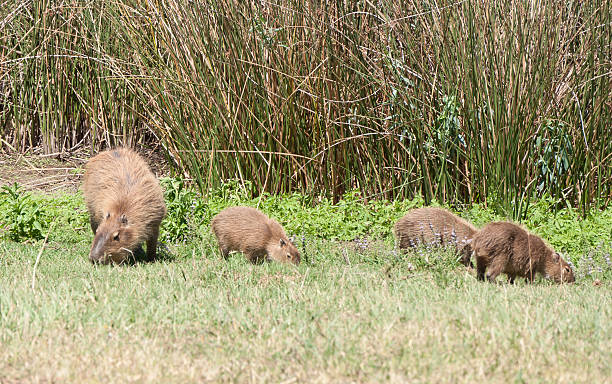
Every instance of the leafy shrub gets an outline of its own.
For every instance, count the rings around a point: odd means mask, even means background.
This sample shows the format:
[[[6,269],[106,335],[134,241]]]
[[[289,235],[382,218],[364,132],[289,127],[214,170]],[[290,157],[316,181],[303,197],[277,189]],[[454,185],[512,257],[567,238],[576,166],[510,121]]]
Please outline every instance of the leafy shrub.
[[[45,224],[43,220],[41,210],[38,204],[32,200],[30,193],[26,192],[16,183],[11,186],[3,186],[0,192],[1,201],[0,206],[0,227],[6,227],[9,239],[16,241],[21,241],[31,239],[38,240],[43,237],[43,228]]]
[[[357,247],[362,245],[386,260],[389,256],[390,245],[394,240],[392,230],[395,222],[411,209],[425,204],[423,199],[389,201],[385,200],[371,200],[365,203],[359,191],[348,191],[340,202],[334,204],[330,199],[303,195],[298,193],[275,195],[265,193],[258,197],[251,197],[251,183],[233,180],[202,195],[184,180],[168,177],[160,179],[169,213],[162,223],[160,240],[169,243],[184,243],[190,240],[214,241],[209,230],[210,220],[224,208],[237,205],[256,207],[280,222],[302,251],[309,250],[308,259],[312,262],[320,262],[318,252],[329,247],[328,239],[342,245],[348,242]],[[546,196],[529,204],[523,224],[528,229],[543,238],[572,262],[581,278],[610,278],[612,274],[610,255],[612,251],[612,207],[602,211],[595,210],[584,216],[571,206],[559,209],[559,200]],[[87,212],[81,194],[31,195],[17,185],[3,187],[0,193],[0,233],[15,241],[40,239],[51,221],[56,221],[55,229],[49,238],[54,241],[65,242],[91,241]],[[492,221],[507,220],[504,207],[500,205],[483,206],[475,204],[467,210],[459,210],[458,214],[480,227]],[[368,243],[387,244],[379,250],[373,251]]]
[[[164,191],[164,196],[167,208],[167,215],[162,224],[160,237],[163,241],[170,242],[177,242],[184,241],[193,235],[199,228],[199,223],[204,208],[201,196],[192,188],[187,187],[184,180],[175,178],[163,177],[160,182]]]

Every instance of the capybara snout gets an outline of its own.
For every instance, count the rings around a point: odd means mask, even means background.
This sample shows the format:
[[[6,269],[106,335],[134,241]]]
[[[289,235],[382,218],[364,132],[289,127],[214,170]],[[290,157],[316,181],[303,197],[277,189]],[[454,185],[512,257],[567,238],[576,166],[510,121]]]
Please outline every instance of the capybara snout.
[[[575,277],[572,269],[570,265],[563,259],[559,253],[555,252],[552,257],[553,261],[552,265],[549,268],[552,273],[548,273],[546,277],[552,277],[553,280],[558,283],[575,283]]]
[[[96,231],[89,256],[90,261],[105,264],[113,262],[118,263],[131,257],[132,251],[125,247],[133,242],[134,235],[132,229],[128,227],[128,221],[126,215],[119,216],[107,213],[103,221],[98,227]]]

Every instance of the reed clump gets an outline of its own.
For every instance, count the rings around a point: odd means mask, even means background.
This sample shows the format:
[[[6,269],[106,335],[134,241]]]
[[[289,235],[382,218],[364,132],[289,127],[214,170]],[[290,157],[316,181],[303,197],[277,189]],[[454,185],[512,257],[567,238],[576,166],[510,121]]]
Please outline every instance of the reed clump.
[[[608,204],[612,196],[611,63],[611,2],[596,0],[573,2],[542,1],[536,6],[529,1],[360,2],[299,0],[263,2],[228,0],[187,0],[91,2],[72,0],[62,2],[13,0],[0,13],[0,129],[3,148],[23,149],[41,144],[49,153],[88,144],[94,148],[117,143],[161,144],[177,167],[194,178],[203,190],[231,177],[252,182],[253,193],[298,191],[326,194],[338,199],[348,190],[359,189],[364,197],[404,198],[420,194],[428,201],[482,202],[494,196],[516,217],[525,212],[528,198],[546,193],[584,208]]]

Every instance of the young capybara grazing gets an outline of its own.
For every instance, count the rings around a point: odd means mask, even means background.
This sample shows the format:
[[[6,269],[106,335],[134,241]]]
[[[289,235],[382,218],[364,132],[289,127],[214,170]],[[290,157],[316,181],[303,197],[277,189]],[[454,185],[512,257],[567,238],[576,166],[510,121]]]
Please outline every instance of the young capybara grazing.
[[[109,263],[121,263],[146,241],[147,258],[151,260],[155,258],[160,224],[166,213],[166,208],[160,184],[145,161],[135,152],[126,148],[118,148],[113,150],[102,152],[88,161],[85,170],[83,189],[86,203],[90,217],[90,222],[94,237],[89,257],[92,262]]]
[[[474,226],[465,220],[442,208],[428,207],[424,207],[411,210],[395,224],[394,231],[399,244],[399,249],[406,249],[415,247],[421,244],[425,244],[445,246],[451,245],[456,247],[461,256],[461,262],[467,266],[473,266],[470,259],[472,253],[472,249],[469,242],[477,230]]]
[[[486,271],[488,280],[493,281],[501,273],[507,274],[510,284],[514,282],[515,277],[524,277],[527,281],[532,282],[536,272],[559,283],[565,282],[570,283],[575,281],[573,272],[568,263],[539,237],[530,233],[518,225],[508,222],[494,222],[487,225],[475,234],[471,244],[475,254],[477,263],[477,275],[479,280],[484,280]]]
[[[298,265],[300,261],[300,253],[287,237],[281,225],[276,221],[267,217],[266,215],[254,208],[239,206],[224,209],[211,220],[211,228],[217,238],[222,255],[226,258],[230,251],[241,251],[252,263],[259,263],[265,260],[271,261],[288,262]]]

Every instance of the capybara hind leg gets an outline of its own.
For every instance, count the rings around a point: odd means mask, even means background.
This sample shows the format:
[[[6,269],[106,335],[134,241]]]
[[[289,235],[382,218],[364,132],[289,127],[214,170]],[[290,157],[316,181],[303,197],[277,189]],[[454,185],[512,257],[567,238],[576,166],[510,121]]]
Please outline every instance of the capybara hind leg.
[[[224,259],[228,259],[229,255],[230,252],[228,248],[224,248],[221,246],[219,246],[219,250],[221,254]]]
[[[508,283],[510,284],[514,284],[515,282],[515,276],[513,275],[509,275],[508,278]]]
[[[484,281],[484,279],[486,268],[487,267],[486,264],[482,258],[477,258],[477,279],[481,281]]]
[[[146,251],[147,259],[151,261],[156,259],[156,255],[157,249],[157,244],[159,233],[159,227],[157,227],[153,229],[151,234],[147,240],[146,243],[147,253]]]

